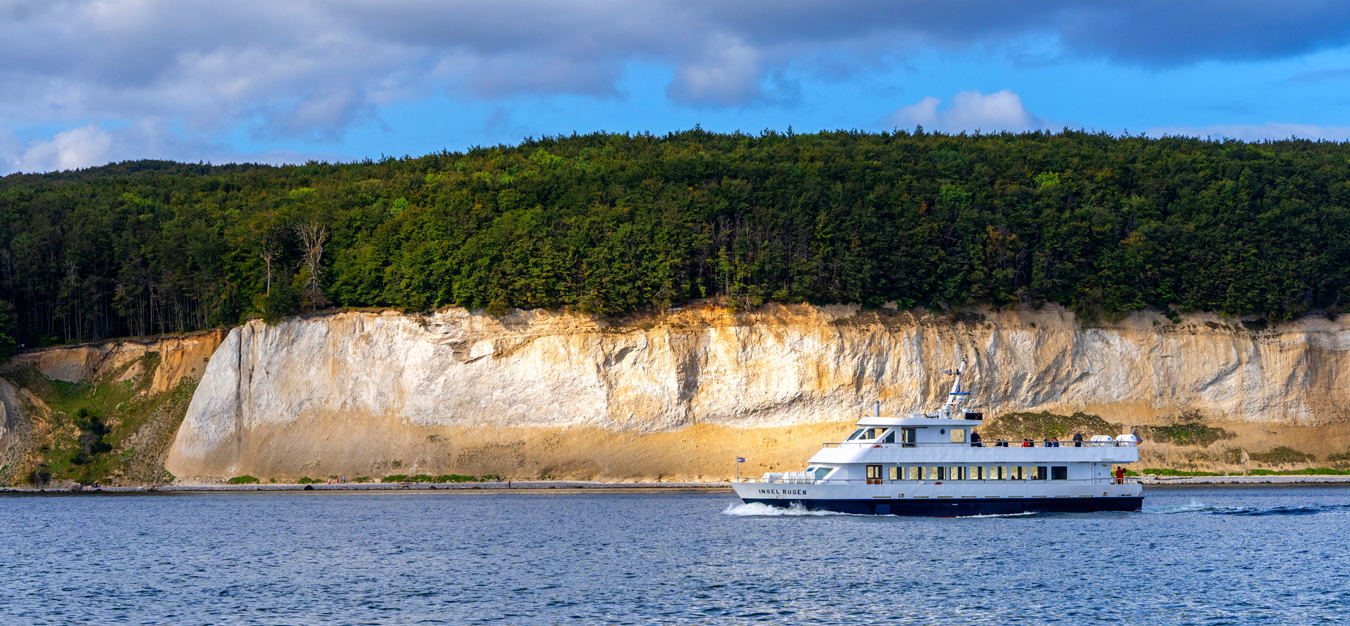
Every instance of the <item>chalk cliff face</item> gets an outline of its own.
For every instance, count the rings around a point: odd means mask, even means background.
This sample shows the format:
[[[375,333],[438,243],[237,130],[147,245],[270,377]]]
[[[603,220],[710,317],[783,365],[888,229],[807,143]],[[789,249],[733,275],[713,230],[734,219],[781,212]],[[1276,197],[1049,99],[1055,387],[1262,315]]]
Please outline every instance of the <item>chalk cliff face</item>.
[[[1145,425],[1193,410],[1239,434],[1250,447],[1282,429],[1310,433],[1311,452],[1344,451],[1350,429],[1350,324],[1313,318],[1256,332],[1217,317],[1196,315],[1176,325],[1157,315],[1138,314],[1118,324],[1086,328],[1060,308],[951,317],[852,308],[771,305],[747,314],[701,307],[617,321],[536,311],[495,318],[452,308],[427,317],[384,312],[348,312],[286,321],[272,328],[255,321],[232,330],[211,359],[168,456],[167,469],[184,480],[213,480],[241,474],[281,478],[429,473],[497,474],[520,477],[721,479],[735,472],[734,457],[748,456],[747,474],[801,465],[820,444],[846,435],[849,424],[879,400],[886,415],[920,411],[941,404],[950,380],[938,372],[966,360],[975,405],[990,415],[1011,411],[1089,412],[1126,425]]]

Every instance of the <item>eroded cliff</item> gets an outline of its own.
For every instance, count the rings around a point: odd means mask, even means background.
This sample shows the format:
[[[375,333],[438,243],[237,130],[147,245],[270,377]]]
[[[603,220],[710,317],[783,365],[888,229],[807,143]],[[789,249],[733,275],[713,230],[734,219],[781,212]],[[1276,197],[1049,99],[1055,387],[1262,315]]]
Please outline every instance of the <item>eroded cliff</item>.
[[[1175,324],[1160,316],[1140,313],[1118,324],[1086,328],[1060,308],[952,316],[905,312],[772,305],[744,314],[703,306],[617,321],[538,311],[518,311],[499,319],[452,308],[426,317],[387,312],[345,312],[288,320],[272,328],[256,321],[230,331],[209,363],[167,457],[167,470],[185,480],[214,480],[245,474],[280,480],[328,475],[371,476],[423,473],[496,474],[518,478],[719,479],[733,474],[735,456],[747,457],[746,474],[799,465],[824,441],[836,440],[877,399],[887,414],[917,411],[940,403],[948,380],[938,371],[966,359],[979,406],[990,416],[1011,411],[1089,412],[1124,426],[1167,424],[1185,413],[1226,428],[1235,436],[1216,444],[1260,451],[1290,441],[1315,456],[1345,451],[1350,438],[1350,324],[1317,317],[1262,330],[1203,314]],[[1198,462],[1164,442],[1150,447],[1151,460],[1175,465]]]
[[[164,462],[199,379],[205,371],[208,361],[226,335],[222,330],[187,335],[118,340],[30,351],[15,356],[0,369],[0,399],[0,484],[40,482],[101,481],[119,484],[138,484],[171,480],[164,470]]]

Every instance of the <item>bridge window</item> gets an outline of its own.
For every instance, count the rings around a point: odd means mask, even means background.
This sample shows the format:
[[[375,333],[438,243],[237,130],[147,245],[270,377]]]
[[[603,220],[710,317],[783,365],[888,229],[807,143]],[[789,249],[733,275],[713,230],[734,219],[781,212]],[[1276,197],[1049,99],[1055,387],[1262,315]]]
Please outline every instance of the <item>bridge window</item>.
[[[821,480],[825,478],[835,468],[827,467],[815,467],[814,469],[810,468],[806,471],[813,472],[816,480]]]
[[[852,441],[860,439],[866,430],[867,429],[859,429],[849,437],[846,441]]]
[[[885,437],[879,443],[886,443],[891,444],[896,443],[896,432],[892,431],[887,433]]]
[[[907,447],[913,447],[916,442],[916,428],[901,428],[901,444]]]

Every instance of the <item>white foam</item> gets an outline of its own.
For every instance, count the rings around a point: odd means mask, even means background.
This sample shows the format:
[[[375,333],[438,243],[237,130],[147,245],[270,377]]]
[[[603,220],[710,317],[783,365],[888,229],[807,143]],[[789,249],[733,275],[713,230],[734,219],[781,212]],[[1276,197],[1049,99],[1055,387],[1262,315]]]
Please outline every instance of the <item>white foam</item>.
[[[730,503],[722,513],[729,516],[763,516],[767,517],[786,516],[820,516],[847,515],[839,512],[813,510],[808,510],[799,503],[794,503],[788,508],[777,507],[761,503]]]
[[[995,518],[1003,518],[1038,515],[1038,512],[1032,511],[1026,511],[1026,512],[1003,514],[984,514],[964,516],[957,516],[961,519]]]
[[[1204,504],[1192,499],[1190,504],[1174,505],[1159,507],[1144,507],[1143,512],[1157,514],[1169,514],[1184,513],[1203,512],[1216,510],[1216,507]]]

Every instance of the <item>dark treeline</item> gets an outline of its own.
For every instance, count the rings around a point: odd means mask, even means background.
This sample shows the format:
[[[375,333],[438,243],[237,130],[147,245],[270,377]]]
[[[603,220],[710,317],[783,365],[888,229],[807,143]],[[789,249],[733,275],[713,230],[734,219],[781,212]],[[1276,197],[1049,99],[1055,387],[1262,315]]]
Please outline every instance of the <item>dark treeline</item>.
[[[1350,145],[1307,141],[1252,143],[1078,133],[957,136],[927,133],[713,134],[697,129],[662,137],[599,134],[529,140],[519,145],[350,164],[279,167],[133,162],[53,175],[11,175],[0,180],[0,300],[0,324],[12,324],[17,342],[29,345],[192,330],[324,306],[388,306],[421,311],[450,304],[490,310],[545,307],[613,314],[707,297],[746,307],[770,300],[950,307],[972,302],[1029,305],[1058,302],[1090,318],[1111,318],[1139,309],[1202,310],[1283,320],[1317,309],[1337,310],[1350,285]]]

